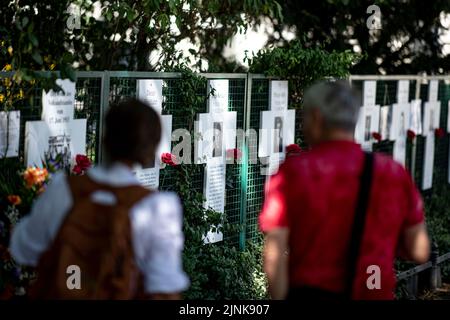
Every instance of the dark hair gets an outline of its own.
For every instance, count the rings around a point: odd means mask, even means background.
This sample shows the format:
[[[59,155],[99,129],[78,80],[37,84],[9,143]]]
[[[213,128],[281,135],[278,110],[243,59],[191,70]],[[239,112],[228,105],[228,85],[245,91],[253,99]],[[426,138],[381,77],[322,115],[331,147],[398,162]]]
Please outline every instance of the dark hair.
[[[147,104],[137,99],[129,98],[111,106],[107,113],[105,120],[105,129],[104,142],[106,151],[110,161],[126,161],[139,163],[145,166],[153,161],[157,146],[161,138],[161,127],[160,116]]]

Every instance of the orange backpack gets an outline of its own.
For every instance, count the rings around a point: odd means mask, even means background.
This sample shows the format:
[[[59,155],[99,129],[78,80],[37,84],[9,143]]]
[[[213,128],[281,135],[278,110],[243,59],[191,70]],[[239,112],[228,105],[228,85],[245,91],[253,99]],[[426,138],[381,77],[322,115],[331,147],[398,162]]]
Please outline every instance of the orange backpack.
[[[140,186],[114,187],[98,184],[86,176],[68,177],[73,200],[73,207],[63,222],[55,239],[49,250],[42,255],[38,265],[38,276],[36,282],[30,291],[30,297],[40,299],[129,299],[138,298],[142,293],[142,278],[135,262],[132,242],[129,212],[135,203],[149,195],[151,191]],[[116,203],[112,205],[104,205],[92,201],[91,196],[94,192],[102,190],[112,193],[116,199]],[[79,271],[81,287],[77,288],[70,284],[74,278],[69,278]]]

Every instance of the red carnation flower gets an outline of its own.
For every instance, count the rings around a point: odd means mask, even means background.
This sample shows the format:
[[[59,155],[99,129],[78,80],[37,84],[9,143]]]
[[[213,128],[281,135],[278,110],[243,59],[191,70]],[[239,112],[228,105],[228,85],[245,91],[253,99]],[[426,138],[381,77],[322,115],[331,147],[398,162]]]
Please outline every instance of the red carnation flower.
[[[376,140],[378,142],[380,142],[382,139],[381,134],[377,132],[373,132],[372,134],[372,138]]]
[[[161,156],[161,162],[171,166],[175,166],[177,165],[177,161],[176,156],[170,153],[163,153]]]
[[[408,139],[412,140],[416,137],[416,133],[412,130],[408,129],[407,131],[407,135]]]
[[[443,129],[441,128],[436,128],[435,131],[435,136],[438,138],[443,138],[445,135],[445,133]]]
[[[287,146],[286,147],[286,154],[289,155],[297,154],[301,153],[302,149],[296,144],[291,144]]]
[[[85,173],[92,165],[91,161],[90,160],[87,156],[79,154],[77,156],[76,154],[75,161],[76,163],[72,171],[75,175],[81,175]]]
[[[76,164],[72,170],[73,173],[77,175],[79,175],[83,174],[83,171],[80,166],[77,165]]]
[[[226,152],[226,158],[228,159],[232,159],[237,160],[241,159],[242,155],[242,153],[239,149],[235,148],[233,149],[228,149]]]
[[[91,167],[92,164],[89,158],[85,155],[78,154],[75,158],[76,162],[76,164],[82,168],[84,170],[86,170]]]

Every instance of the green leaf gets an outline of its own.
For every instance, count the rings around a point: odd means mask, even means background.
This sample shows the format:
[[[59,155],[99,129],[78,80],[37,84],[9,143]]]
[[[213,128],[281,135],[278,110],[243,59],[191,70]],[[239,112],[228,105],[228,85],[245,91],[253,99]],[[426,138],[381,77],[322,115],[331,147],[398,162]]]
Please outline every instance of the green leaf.
[[[32,55],[33,60],[35,60],[38,64],[42,65],[43,64],[43,60],[41,55],[38,51],[34,51]]]
[[[22,20],[22,28],[25,28],[27,25],[29,21],[28,17],[24,17]]]
[[[38,39],[37,38],[34,34],[30,33],[28,33],[28,36],[30,41],[34,47],[37,47],[39,43]]]

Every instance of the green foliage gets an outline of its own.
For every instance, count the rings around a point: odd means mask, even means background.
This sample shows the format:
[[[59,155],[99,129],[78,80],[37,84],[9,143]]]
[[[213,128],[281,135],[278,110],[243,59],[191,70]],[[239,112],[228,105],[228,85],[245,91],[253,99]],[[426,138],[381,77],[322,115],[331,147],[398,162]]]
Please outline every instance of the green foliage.
[[[425,206],[427,227],[432,240],[436,242],[440,254],[450,252],[450,196],[449,198],[450,188],[447,184],[443,184],[442,186],[433,188],[433,193],[426,198]]]
[[[290,100],[290,104],[295,108],[299,108],[301,104],[301,99],[303,95],[303,90],[316,81],[328,78],[343,78],[349,75],[349,71],[352,65],[358,61],[360,57],[348,51],[340,52],[333,51],[329,52],[319,46],[305,47],[301,41],[292,41],[288,46],[284,47],[269,49],[260,51],[253,58],[247,58],[249,63],[249,71],[253,73],[263,73],[268,76],[289,80]]]
[[[176,45],[183,41],[193,46],[191,52],[197,63],[206,58],[210,65],[223,64],[222,52],[230,38],[236,33],[243,32],[253,24],[260,24],[260,16],[270,16],[281,21],[281,7],[276,0],[207,0],[203,1],[191,0],[124,0],[108,1],[72,0],[43,0],[41,1],[15,1],[3,6],[0,16],[3,26],[15,26],[14,30],[0,30],[0,35],[6,33],[11,41],[24,41],[23,50],[27,50],[25,57],[32,66],[31,70],[40,70],[46,65],[45,60],[46,51],[50,50],[59,70],[64,71],[60,59],[66,57],[70,63],[75,62],[79,70],[153,70],[165,59],[171,59],[176,49]],[[149,62],[150,54],[160,50],[161,54],[155,61]],[[16,48],[17,42],[12,46]]]
[[[295,33],[298,38],[307,35],[305,45],[312,46],[317,44],[324,45],[327,50],[336,50],[341,51],[357,49],[368,57],[353,66],[351,72],[355,74],[377,74],[383,71],[387,74],[416,74],[420,72],[435,73],[447,73],[450,65],[450,55],[445,56],[443,50],[446,42],[440,40],[440,35],[447,31],[441,18],[450,12],[450,2],[446,0],[425,1],[421,0],[407,0],[403,1],[391,0],[360,1],[338,0],[316,1],[302,0],[285,0],[281,2],[284,21],[273,20],[274,26],[274,32],[270,35],[269,44],[284,45],[289,41],[282,36],[286,34],[285,30],[289,30]],[[381,30],[368,30],[367,21],[371,13],[367,13],[367,8],[373,4],[378,5],[381,12]]]
[[[186,298],[191,299],[260,299],[267,298],[266,281],[262,268],[262,259],[261,255],[262,247],[262,243],[248,243],[246,250],[240,251],[234,247],[221,244],[190,246],[186,246],[185,253],[184,267],[191,279],[191,287],[186,294]]]
[[[450,191],[450,187],[446,182],[435,186],[430,194],[424,195],[425,213],[427,227],[431,241],[437,244],[439,253],[441,255],[450,252],[450,199],[449,195]],[[413,268],[416,265],[410,262],[398,261],[396,263],[396,270],[400,272]],[[440,265],[442,274],[444,281],[448,281],[450,278],[450,262],[448,261]],[[406,283],[404,282],[399,283],[396,291],[396,295],[398,299],[406,298]]]

